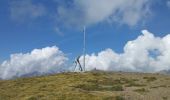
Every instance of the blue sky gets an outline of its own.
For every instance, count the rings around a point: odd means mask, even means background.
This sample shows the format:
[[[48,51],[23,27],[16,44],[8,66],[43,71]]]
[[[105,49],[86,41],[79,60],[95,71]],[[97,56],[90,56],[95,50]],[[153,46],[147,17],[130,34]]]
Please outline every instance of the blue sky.
[[[82,55],[83,47],[83,27],[86,26],[86,66],[86,70],[91,70],[95,68],[100,70],[104,70],[146,72],[158,72],[164,70],[170,70],[170,27],[170,0],[0,0],[0,79],[8,79],[25,75],[31,75],[35,73],[42,74],[59,72],[65,70],[73,70],[73,60],[79,55]],[[80,63],[82,64],[83,60],[81,56]]]
[[[1,0],[0,3],[0,57],[1,61],[5,59],[9,58],[10,54],[23,52],[22,53],[29,52],[36,48],[41,48],[49,46],[53,46],[55,45],[68,55],[71,59],[78,55],[82,54],[82,42],[83,36],[81,28],[76,25],[68,26],[62,23],[68,23],[63,21],[58,21],[60,16],[57,15],[57,11],[58,7],[62,5],[62,7],[71,8],[70,4],[75,1],[65,0],[60,1],[58,0],[30,0],[25,4],[31,7],[38,6],[44,8],[38,11],[42,11],[36,16],[31,16],[31,13],[36,13],[33,11],[29,11],[23,6],[25,1],[26,0]],[[157,36],[164,36],[168,33],[170,33],[170,27],[169,29],[170,22],[169,17],[170,19],[170,8],[167,4],[168,0],[149,0],[150,3],[149,8],[151,14],[146,17],[148,18],[141,18],[140,21],[131,26],[125,23],[113,22],[110,23],[104,20],[93,24],[87,25],[87,53],[98,52],[107,48],[110,48],[119,53],[123,52],[123,48],[127,41],[134,39],[141,34],[141,30],[146,29],[153,33]],[[19,14],[14,10],[16,6],[21,6],[20,9],[26,9],[26,11]]]

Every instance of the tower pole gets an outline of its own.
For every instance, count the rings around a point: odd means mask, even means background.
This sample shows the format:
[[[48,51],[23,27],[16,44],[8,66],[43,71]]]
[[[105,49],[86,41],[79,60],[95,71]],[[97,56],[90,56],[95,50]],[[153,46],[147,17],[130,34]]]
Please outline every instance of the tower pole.
[[[85,72],[85,60],[86,48],[86,27],[84,25],[84,39],[83,43],[84,41],[83,45],[84,43],[83,52],[83,68]]]

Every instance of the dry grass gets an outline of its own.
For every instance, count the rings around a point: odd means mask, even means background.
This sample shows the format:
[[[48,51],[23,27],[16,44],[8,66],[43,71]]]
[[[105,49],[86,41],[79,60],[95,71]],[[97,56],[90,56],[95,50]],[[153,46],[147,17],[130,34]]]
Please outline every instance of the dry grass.
[[[54,75],[37,77],[27,78],[23,78],[12,80],[10,80],[0,81],[0,100],[170,100],[170,76],[163,75],[157,74],[150,74],[134,73],[112,72],[86,72],[84,73],[63,73]]]

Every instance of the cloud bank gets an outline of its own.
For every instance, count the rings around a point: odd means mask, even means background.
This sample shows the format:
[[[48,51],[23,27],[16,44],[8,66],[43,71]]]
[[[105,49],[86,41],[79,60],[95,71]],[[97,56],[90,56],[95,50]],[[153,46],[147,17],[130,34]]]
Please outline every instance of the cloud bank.
[[[133,26],[137,24],[138,22],[143,21],[148,17],[151,12],[150,9],[150,5],[152,1],[153,0],[73,0],[68,3],[62,4],[57,8],[57,18],[60,22],[64,22],[67,26],[70,26],[75,25],[73,26],[91,25],[100,23],[105,22],[114,23],[125,24],[131,26]],[[63,1],[56,0],[61,3]]]
[[[126,71],[145,72],[155,72],[163,70],[167,70],[170,69],[170,60],[169,62],[170,56],[170,34],[167,35],[161,38],[160,37],[156,37],[151,33],[146,30],[143,30],[142,33],[144,33],[137,38],[137,39],[130,41],[128,41],[126,45],[124,47],[124,52],[119,54],[119,53],[114,52],[112,49],[107,49],[96,54],[94,53],[90,55],[86,55],[86,64],[87,70],[91,70],[95,68],[100,70],[113,71]]]
[[[86,70],[90,71],[94,69],[95,68],[99,70],[112,71],[122,71],[143,72],[156,72],[164,70],[169,70],[170,68],[170,34],[167,35],[163,37],[158,37],[154,36],[154,34],[147,31],[148,30],[143,30],[142,32],[143,34],[139,36],[134,40],[128,41],[124,47],[124,49],[123,53],[117,53],[113,50],[108,48],[108,49],[102,51],[96,54],[95,53],[86,55]],[[3,61],[0,65],[0,79],[10,79],[16,77],[28,76],[41,75],[55,73],[66,70],[70,70],[75,66],[73,65],[69,65],[67,61],[68,61],[68,59],[62,51],[60,51],[58,47],[54,46],[52,47],[48,47],[40,49],[35,49],[28,53],[23,54],[23,53],[12,54],[9,60],[7,60]],[[81,57],[80,61],[83,62],[83,57]]]
[[[0,78],[3,79],[10,79],[16,77],[26,76],[41,75],[45,74],[54,73],[61,71],[66,65],[67,64],[65,64],[68,59],[62,51],[60,51],[58,47],[54,46],[52,47],[48,47],[40,49],[35,49],[29,53],[24,54],[22,53],[12,54],[10,57],[10,59],[5,61],[0,64]]]

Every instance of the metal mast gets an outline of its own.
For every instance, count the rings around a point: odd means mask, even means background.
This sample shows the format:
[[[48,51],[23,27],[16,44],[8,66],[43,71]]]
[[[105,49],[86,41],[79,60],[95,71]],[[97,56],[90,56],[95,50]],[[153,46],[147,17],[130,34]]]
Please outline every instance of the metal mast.
[[[84,25],[84,31],[83,29],[84,35],[84,39],[83,43],[84,41],[83,45],[84,43],[83,50],[83,68],[85,72],[85,59],[86,47],[86,27]]]

